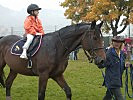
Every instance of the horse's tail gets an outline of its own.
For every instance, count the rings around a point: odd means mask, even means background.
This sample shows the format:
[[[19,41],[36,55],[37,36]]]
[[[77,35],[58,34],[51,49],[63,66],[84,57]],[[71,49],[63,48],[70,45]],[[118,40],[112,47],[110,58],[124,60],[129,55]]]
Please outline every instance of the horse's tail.
[[[5,87],[5,81],[4,83],[5,75],[3,69],[2,69],[0,73],[0,84],[4,89]]]

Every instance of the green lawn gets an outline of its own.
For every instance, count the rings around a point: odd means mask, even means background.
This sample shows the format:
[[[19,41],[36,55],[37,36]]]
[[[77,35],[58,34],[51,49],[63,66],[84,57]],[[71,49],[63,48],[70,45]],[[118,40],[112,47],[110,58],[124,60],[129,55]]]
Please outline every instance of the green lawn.
[[[106,88],[102,86],[103,78],[100,69],[99,69],[93,64],[88,63],[85,56],[81,50],[80,53],[77,55],[80,56],[79,60],[75,61],[69,61],[69,64],[64,74],[66,80],[71,88],[72,92],[72,100],[102,100],[103,97],[106,91]],[[16,78],[12,87],[12,93],[11,91],[12,96],[12,100],[37,100],[38,86],[38,77],[31,77],[20,75]],[[64,91],[56,84],[53,80],[49,79],[46,92],[46,99],[44,100],[66,100]],[[0,100],[5,100],[5,89],[4,89],[0,87]],[[5,69],[5,70],[9,70],[7,66]],[[9,71],[6,71],[6,76],[8,72]],[[124,91],[124,88],[121,90]],[[128,99],[126,100],[130,100],[132,99]]]

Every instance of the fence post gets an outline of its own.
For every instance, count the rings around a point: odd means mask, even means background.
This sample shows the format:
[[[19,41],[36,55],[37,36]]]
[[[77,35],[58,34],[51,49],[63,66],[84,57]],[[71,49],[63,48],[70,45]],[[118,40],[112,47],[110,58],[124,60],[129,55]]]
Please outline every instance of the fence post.
[[[55,24],[55,30],[56,32],[57,27]]]
[[[13,27],[11,27],[11,35],[13,35]]]

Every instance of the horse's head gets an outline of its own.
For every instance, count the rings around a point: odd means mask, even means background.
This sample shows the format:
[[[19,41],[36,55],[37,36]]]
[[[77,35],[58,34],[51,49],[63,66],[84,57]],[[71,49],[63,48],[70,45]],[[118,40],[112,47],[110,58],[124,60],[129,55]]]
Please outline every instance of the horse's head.
[[[91,23],[91,27],[86,30],[83,35],[82,40],[82,46],[85,53],[88,58],[92,63],[93,59],[96,65],[101,63],[105,60],[106,56],[104,50],[104,46],[102,34],[100,29],[103,23],[102,21],[99,25],[98,24],[97,26],[95,21]]]

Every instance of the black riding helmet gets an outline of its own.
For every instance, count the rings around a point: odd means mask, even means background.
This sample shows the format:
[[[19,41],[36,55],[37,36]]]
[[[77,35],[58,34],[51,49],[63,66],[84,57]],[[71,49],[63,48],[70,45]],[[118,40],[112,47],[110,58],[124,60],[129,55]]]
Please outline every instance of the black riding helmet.
[[[39,8],[39,6],[35,4],[30,4],[27,8],[27,13],[31,14],[31,11],[37,10],[41,10],[41,8]]]

